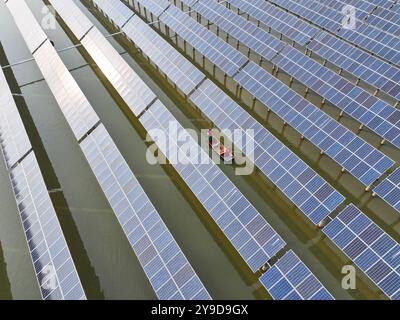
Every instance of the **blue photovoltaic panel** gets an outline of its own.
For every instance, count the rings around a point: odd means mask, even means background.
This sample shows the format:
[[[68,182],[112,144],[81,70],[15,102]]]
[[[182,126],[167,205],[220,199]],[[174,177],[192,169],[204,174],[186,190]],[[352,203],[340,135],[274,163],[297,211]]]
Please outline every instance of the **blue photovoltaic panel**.
[[[16,105],[6,79],[2,69],[0,67],[0,143],[7,168],[10,169],[19,160],[32,149],[32,147],[27,134],[23,123]]]
[[[174,6],[170,6],[159,18],[159,20],[175,32],[198,51],[209,59],[213,63],[223,70],[228,76],[233,76],[248,60],[246,57],[216,35],[211,32],[205,27],[198,23],[192,18]],[[149,1],[138,0],[137,2],[149,9],[149,4],[153,2],[153,0]]]
[[[380,177],[385,172],[394,165],[395,162],[370,145],[318,108],[296,93],[265,70],[251,61],[234,78],[240,85],[266,106],[272,110],[307,139],[317,146],[366,186],[370,185]]]
[[[122,28],[130,18],[132,18],[134,14],[131,10],[128,10],[125,4],[124,4],[119,0],[93,0],[94,3],[105,12],[110,19],[120,28]]]
[[[59,222],[44,181],[36,158],[32,151],[10,172],[10,179],[20,215],[21,220],[41,293],[43,299],[48,300],[77,300],[86,299],[85,294],[73,261]]]
[[[181,250],[132,172],[103,125],[99,125],[89,136],[82,141],[80,145],[105,195],[117,217],[120,224],[143,268],[151,284],[159,299],[170,299],[174,300],[181,299],[187,300],[191,299],[202,300],[211,298],[203,285]]]
[[[219,88],[209,80],[206,80],[189,98],[204,114],[222,130],[229,130],[233,132],[239,129],[250,143],[249,147],[242,143],[242,139],[235,144],[237,149],[253,160],[255,164],[265,175],[269,179],[315,224],[319,223],[344,201],[344,197],[339,193],[297,156],[262,126]],[[245,130],[252,130],[253,135],[248,134]]]
[[[264,0],[227,0],[225,2],[239,9],[266,26],[283,34],[292,40],[302,45],[304,45],[320,31],[319,29],[297,17]]]
[[[179,89],[187,96],[192,91],[205,79],[205,75],[201,72],[188,61],[149,26],[136,15],[123,29],[128,38],[148,56],[152,61],[172,82],[176,84]]]
[[[168,0],[144,0],[144,3],[146,3],[144,7],[151,13],[155,16],[158,17],[171,5]],[[137,1],[137,2],[142,4],[141,0]]]
[[[349,205],[334,219],[322,230],[368,277],[391,299],[400,299],[400,245],[364,214],[355,205]]]
[[[366,82],[396,99],[400,101],[400,69],[387,63],[380,59],[352,45],[347,42],[325,32],[322,32],[308,44],[307,48],[320,56]]]
[[[400,37],[400,14],[384,8],[379,7],[372,14],[368,16],[366,22],[379,28]]]
[[[290,250],[259,278],[260,281],[270,294],[274,300],[335,300],[329,292],[302,261],[298,257],[292,250]]]
[[[198,12],[203,17],[211,22],[222,30],[242,43],[258,54],[268,60],[272,59],[285,45],[285,43],[277,39],[248,21],[244,18],[231,11],[214,0],[201,0],[192,6],[192,10]],[[185,4],[186,0],[180,0]]]
[[[146,107],[152,103],[156,97],[155,95],[138,75],[134,71],[107,40],[95,26],[80,40],[83,46],[109,81],[124,100],[135,115],[139,115]],[[71,1],[67,7],[65,1],[54,0],[50,0],[50,2],[68,26],[76,21],[71,18],[75,15],[81,17],[80,23],[88,23],[88,18],[82,14],[81,10]],[[71,31],[74,32],[73,28]]]
[[[400,168],[398,168],[390,175],[375,188],[374,187],[373,192],[380,196],[384,200],[391,206],[399,212],[400,212]]]
[[[342,77],[335,72],[323,66],[303,53],[292,47],[286,47],[281,53],[272,60],[274,64],[286,72],[349,115],[395,146],[400,148],[400,110],[371,95],[371,94]]]
[[[158,144],[160,151],[166,156],[188,186],[254,273],[263,266],[266,262],[283,248],[286,243],[266,221],[210,158],[205,152],[177,121],[161,102],[157,101],[139,119],[143,126],[157,143],[157,133],[161,128],[167,135],[170,129],[176,130],[178,137],[186,137],[182,140],[169,139],[168,147],[162,143]],[[190,157],[187,153],[187,149],[190,144]],[[181,148],[183,144],[185,149]]]

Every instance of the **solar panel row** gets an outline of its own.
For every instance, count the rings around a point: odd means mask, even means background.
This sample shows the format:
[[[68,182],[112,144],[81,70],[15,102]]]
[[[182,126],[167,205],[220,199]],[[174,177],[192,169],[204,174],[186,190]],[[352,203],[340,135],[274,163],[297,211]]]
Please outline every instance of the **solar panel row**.
[[[23,123],[4,74],[2,69],[0,67],[0,144],[6,164],[8,169],[10,169],[25,155],[32,149],[32,147],[27,134]]]
[[[373,282],[391,299],[396,300],[400,300],[400,245],[364,214],[355,205],[349,205],[322,230]]]
[[[43,299],[50,300],[58,300],[62,299],[73,300],[85,299],[85,294],[61,228],[58,219],[42,176],[40,170],[37,160],[33,152],[30,152],[10,173],[10,179],[20,215],[21,220],[41,293]]]
[[[290,250],[260,277],[260,281],[274,299],[279,300],[333,300],[334,298],[314,275],[310,270],[299,258],[292,250]]]
[[[292,40],[302,45],[306,45],[320,30],[312,25],[297,17],[264,0],[227,0],[226,3],[233,6],[262,23],[266,26],[283,34]]]
[[[290,47],[286,47],[280,54],[274,58],[272,62],[287,73],[292,76],[349,115],[395,146],[400,148],[400,111],[394,107],[371,95],[366,91],[350,82],[333,71],[323,66],[294,48]]]
[[[400,213],[400,168],[398,168],[384,180],[375,188],[374,187],[373,192],[380,196],[383,199],[390,205]]]
[[[149,26],[138,17],[134,17],[124,28],[126,34],[156,65],[160,66],[164,73],[183,91],[189,84],[193,91],[189,96],[190,100],[216,125],[221,129],[235,130],[240,129],[247,140],[256,144],[256,150],[246,150],[246,145],[241,141],[236,144],[237,148],[246,154],[254,157],[256,166],[289,198],[316,224],[322,220],[334,210],[344,199],[341,195],[337,192],[293,153],[215,85],[210,80],[206,80],[198,87],[197,74],[201,74],[204,81],[204,76],[163,39]],[[253,130],[254,138],[246,134],[246,130]],[[161,60],[160,56],[162,52],[168,53]],[[162,68],[163,65],[170,65],[170,68]],[[174,75],[183,75],[177,79]],[[109,4],[120,1],[112,0]],[[99,5],[107,13],[106,8]],[[173,64],[171,60],[180,62]]]
[[[47,300],[54,299],[85,299],[85,294],[63,234],[55,211],[49,195],[25,128],[2,70],[0,70],[0,145],[8,168],[12,187],[35,272],[42,298]]]
[[[367,186],[371,185],[375,181],[394,164],[394,162],[333,119],[303,98],[259,66],[249,61],[233,78],[237,82],[261,102],[267,106],[298,131],[330,156],[345,169]],[[167,26],[181,36],[183,29],[189,27],[180,19],[171,18],[177,9],[178,15],[185,14],[175,7],[171,6],[164,12],[160,18]],[[190,27],[201,30],[197,33],[206,34],[209,38],[217,37],[211,32],[187,16],[190,20]],[[212,52],[220,50],[216,40],[207,45],[214,43]],[[197,42],[192,42],[196,49],[202,45]],[[208,51],[203,53],[208,59]],[[147,3],[139,1],[145,7]],[[167,20],[162,18],[168,16]],[[171,10],[175,11],[167,14]]]
[[[392,160],[347,129],[315,106],[310,103],[274,77],[269,73],[252,62],[244,67],[235,77],[235,80],[244,88],[265,105],[269,107],[285,121],[294,128],[301,134],[322,150],[366,186],[370,186],[375,181],[385,172],[395,164]]]
[[[148,278],[159,299],[185,300],[198,299],[202,300],[211,298],[161,218],[143,189],[139,183],[103,125],[99,125],[88,137],[81,142],[80,146],[111,206],[117,217],[119,222]]]
[[[388,32],[393,34],[397,36],[400,36],[400,28],[399,24],[400,18],[400,14],[392,11],[391,10],[380,7],[381,8],[377,8],[367,19],[366,22],[379,28],[383,30],[387,30]]]
[[[184,256],[180,249],[143,191],[103,125],[97,123],[89,129],[85,128],[86,122],[82,121],[88,113],[97,116],[89,103],[85,104],[84,112],[76,112],[70,117],[70,97],[65,94],[65,88],[76,88],[72,101],[88,101],[71,76],[53,47],[48,40],[34,53],[34,58],[66,118],[71,127],[83,132],[76,138],[81,137],[81,147],[108,200],[119,220],[122,226],[150,281],[156,293],[160,299],[204,299],[211,298]],[[76,22],[75,16],[85,25],[84,17],[70,10],[74,8],[70,1],[67,6],[68,10],[66,17],[72,20],[75,32],[79,35],[82,29]],[[17,11],[12,14],[17,15],[22,11],[26,14],[32,14],[23,1]],[[76,104],[75,109],[80,109],[82,104]],[[33,20],[32,28],[36,27],[37,22]],[[64,78],[71,81],[66,84]]]
[[[253,271],[257,270],[281,249],[285,244],[281,237],[277,234],[233,184],[214,163],[197,165],[190,162],[188,166],[179,162],[174,165],[176,169],[206,209],[211,215],[230,240],[235,239],[234,245]],[[152,129],[165,129],[168,136],[168,123],[175,123],[180,132],[176,136],[185,135],[185,131],[157,98],[153,103],[149,104],[139,119],[150,134]],[[96,50],[90,50],[91,56],[108,78],[114,75],[104,68],[100,56],[115,56],[112,60],[114,64],[118,65],[122,59],[110,45],[104,46],[105,39],[95,27],[82,39],[83,47],[87,47],[86,39],[93,32],[97,32],[96,45]],[[210,160],[208,156],[192,138],[190,150],[197,150],[197,154],[203,159]],[[55,2],[58,13],[63,17],[63,1],[50,0],[50,4]],[[124,93],[139,95],[135,88],[131,88]],[[165,152],[167,157],[171,155],[160,146],[161,150]],[[182,157],[187,157],[178,149]],[[78,6],[73,10],[79,10]],[[151,90],[146,86],[145,90]]]
[[[143,114],[139,120],[153,139],[157,141],[157,131],[161,129],[167,134],[171,126],[177,129],[177,136],[186,138],[184,142],[176,140],[171,141],[172,145],[158,144],[159,150],[171,161],[177,152],[179,161],[173,162],[172,164],[185,182],[223,232],[252,270],[256,271],[287,244],[266,221],[243,195],[201,148],[196,142],[177,121],[161,102],[158,101]],[[209,163],[202,162],[198,164],[201,159],[209,159]],[[186,153],[190,149],[190,156]]]

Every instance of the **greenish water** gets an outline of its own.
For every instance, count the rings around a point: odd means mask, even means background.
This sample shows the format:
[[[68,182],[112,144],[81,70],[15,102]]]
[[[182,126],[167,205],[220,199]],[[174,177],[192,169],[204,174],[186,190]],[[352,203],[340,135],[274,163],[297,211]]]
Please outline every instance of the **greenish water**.
[[[63,230],[88,297],[99,299],[152,299],[156,298],[135,256],[52,95],[34,63],[33,61],[11,68],[25,98],[17,98],[18,107],[29,111],[34,128],[29,130],[49,188],[60,187],[62,191],[52,195]],[[145,159],[146,145],[144,131],[95,67],[90,66],[84,52],[74,49],[60,55],[108,130],[125,158],[213,298],[220,299],[264,299],[269,297],[220,231],[170,166],[150,166]],[[340,285],[341,267],[348,262],[322,235],[258,172],[248,177],[236,176],[232,167],[220,166],[223,170],[300,257],[338,299],[382,298],[376,288],[358,272],[360,277],[356,291],[343,291]],[[4,164],[0,160],[0,299],[40,299],[33,270]],[[295,131],[287,127],[283,130],[281,121],[271,114],[265,122],[264,108],[257,105],[250,112],[327,179],[350,200],[357,204],[387,231],[399,240],[399,216],[379,199],[371,200],[358,183],[348,175],[339,176],[340,169],[326,157],[320,157],[318,152],[308,141],[301,142]],[[211,125],[185,101],[122,36],[109,40],[119,52],[130,65],[153,90],[184,127],[199,130]],[[8,62],[14,63],[31,57],[4,4],[0,2],[0,37]],[[61,24],[55,30],[46,31],[58,50],[73,44]],[[103,20],[97,21],[82,4],[81,6],[104,34],[114,32]],[[36,16],[40,17],[43,2],[35,0],[28,3]],[[398,160],[399,154],[387,145],[382,150]],[[363,130],[361,137],[372,141],[377,138]],[[353,129],[357,125],[349,119],[343,118],[344,124]],[[244,95],[240,103],[249,103],[249,98]],[[328,104],[326,112],[336,112]],[[293,86],[297,91],[302,88],[294,82]],[[317,101],[317,97],[310,94],[309,98]],[[1,65],[7,64],[2,58]]]

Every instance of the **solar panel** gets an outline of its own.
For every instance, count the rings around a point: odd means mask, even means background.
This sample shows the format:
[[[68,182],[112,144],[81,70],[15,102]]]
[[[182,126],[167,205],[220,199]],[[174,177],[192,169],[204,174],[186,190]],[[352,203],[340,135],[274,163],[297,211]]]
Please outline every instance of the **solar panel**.
[[[325,32],[322,32],[306,46],[315,53],[327,60],[366,82],[396,99],[400,101],[400,69],[395,67],[364,51],[336,37]]]
[[[350,82],[333,71],[323,66],[294,48],[290,47],[286,47],[281,53],[272,60],[274,64],[292,76],[349,115],[395,146],[400,148],[400,110],[371,95],[366,91]]]
[[[380,196],[384,200],[391,206],[395,209],[400,212],[400,168],[398,168],[384,180],[376,187],[373,190],[373,192]]]
[[[249,22],[244,18],[231,11],[224,6],[213,0],[200,0],[191,6],[192,11],[195,11],[218,27],[261,56],[268,60],[272,59],[277,53],[285,47],[285,43],[275,38],[255,25]],[[188,4],[187,0],[181,0],[182,3]]]
[[[81,42],[84,47],[100,69],[116,90],[123,98],[135,115],[139,115],[145,108],[153,102],[156,97],[155,95],[107,40],[95,26],[82,38]],[[70,17],[75,16],[80,16],[80,22],[87,24],[89,20],[80,10],[74,3],[70,2],[67,7],[65,1],[51,0],[50,2],[68,26],[76,21]]]
[[[13,13],[19,13],[17,14],[13,14],[13,17],[21,32],[24,36],[25,41],[31,53],[33,53],[47,38],[46,34],[43,31],[37,23],[36,25],[36,20],[32,13],[31,13],[24,0],[9,0],[6,4],[9,9]]]
[[[170,137],[168,146],[162,143],[158,144],[159,150],[166,156],[188,186],[251,269],[255,272],[260,268],[272,257],[284,247],[286,243],[266,221],[243,195],[201,148],[196,142],[158,99],[139,119],[151,138],[157,142],[157,133],[160,129],[167,134],[171,127],[177,130],[176,137],[185,137],[185,142]],[[190,156],[186,153],[190,149]]]
[[[257,20],[266,26],[283,34],[292,40],[302,45],[304,45],[310,41],[320,30],[301,19],[263,0],[227,0],[226,3],[233,6]]]
[[[400,245],[364,214],[355,205],[349,205],[334,219],[322,230],[346,255],[352,261],[391,299],[400,299]]]
[[[132,41],[142,50],[144,54],[148,56],[167,77],[187,96],[192,91],[205,79],[205,75],[201,72],[188,61],[178,52],[141,19],[137,16],[131,19],[123,29],[128,38]]]
[[[268,178],[315,224],[319,223],[344,201],[344,197],[339,193],[304,162],[253,118],[214,84],[210,80],[206,80],[189,98],[203,113],[221,129],[234,131],[240,129],[254,149],[246,150],[246,146],[240,141],[235,146],[244,153],[254,159],[254,163],[264,174]],[[247,135],[246,130],[253,130],[254,136]]]
[[[210,296],[169,231],[132,172],[103,125],[99,125],[80,145],[105,195],[117,217],[119,222],[148,278],[159,299],[183,299],[187,300],[192,299],[199,300],[210,299]]]
[[[32,147],[27,134],[23,123],[4,74],[2,69],[0,67],[0,143],[5,161],[8,169],[10,169],[25,155],[32,149]]]
[[[93,3],[103,10],[118,27],[121,28],[126,24],[126,22],[134,16],[134,14],[132,11],[128,10],[126,6],[121,1],[117,0],[118,1],[108,0],[93,0]]]
[[[234,78],[240,85],[266,106],[267,106],[301,134],[322,150],[366,186],[370,186],[375,181],[385,172],[394,165],[395,162],[357,136],[352,132],[336,121],[312,104],[296,93],[265,70],[254,63],[250,61]]]
[[[10,179],[20,215],[21,220],[41,293],[43,299],[48,300],[78,300],[85,299],[85,294],[69,250],[62,231],[55,211],[45,184],[36,158],[32,151],[10,172]]]
[[[199,24],[192,18],[174,6],[170,6],[159,18],[160,21],[176,32],[188,43],[194,47],[203,55],[205,56],[213,63],[223,70],[228,76],[232,76],[248,61],[246,57],[217,36]],[[140,0],[136,1],[151,11],[151,3],[163,3],[163,0],[148,0],[144,1]],[[218,49],[214,48],[218,45]]]
[[[259,278],[260,281],[270,294],[275,300],[334,300],[333,296],[328,291],[309,269],[292,250],[290,250]]]
[[[158,17],[171,5],[168,0],[145,0],[146,4],[145,8],[155,16]],[[140,4],[140,1],[136,1],[139,2]]]

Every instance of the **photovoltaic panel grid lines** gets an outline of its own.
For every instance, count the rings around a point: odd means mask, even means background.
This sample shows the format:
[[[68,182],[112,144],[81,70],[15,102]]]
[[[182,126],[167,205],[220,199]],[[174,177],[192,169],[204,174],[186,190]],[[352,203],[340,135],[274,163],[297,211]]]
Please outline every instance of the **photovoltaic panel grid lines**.
[[[177,136],[185,137],[186,143],[190,143],[190,158],[182,148],[183,141],[174,140],[173,145],[158,144],[160,151],[166,156],[188,186],[251,269],[255,272],[284,247],[286,243],[266,221],[243,195],[201,148],[197,143],[176,120],[161,102],[157,101],[139,119],[142,124],[153,139],[157,142],[157,136],[156,131],[161,129],[167,133],[172,125],[177,131]],[[172,159],[177,151],[179,161]],[[200,159],[208,159],[208,163],[203,161],[198,165]]]
[[[384,180],[375,188],[374,187],[373,192],[380,196],[383,200],[387,202],[388,204],[399,212],[400,212],[400,168],[398,168]]]
[[[0,143],[4,158],[8,169],[11,169],[16,163],[19,160],[30,151],[32,147],[27,134],[25,128],[14,100],[4,74],[2,69],[0,69]]]
[[[400,245],[364,214],[355,205],[349,205],[322,230],[375,284],[391,299],[396,300],[400,300]]]
[[[176,242],[125,161],[103,125],[99,125],[80,145],[94,173],[121,225],[153,288],[159,299],[186,300],[202,300],[211,298]]]
[[[298,257],[292,250],[290,250],[259,278],[260,281],[270,294],[275,300],[335,300],[332,296],[310,270]]]
[[[41,173],[39,167],[37,160],[33,152],[30,152],[10,173],[10,178],[18,209],[31,256],[42,297],[47,300],[59,300],[63,299],[72,300],[76,300],[85,299],[85,295],[77,272],[52,203]]]

